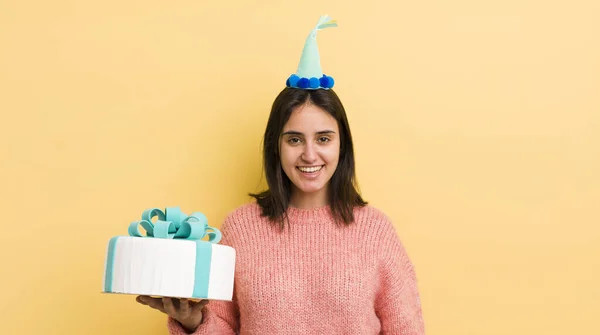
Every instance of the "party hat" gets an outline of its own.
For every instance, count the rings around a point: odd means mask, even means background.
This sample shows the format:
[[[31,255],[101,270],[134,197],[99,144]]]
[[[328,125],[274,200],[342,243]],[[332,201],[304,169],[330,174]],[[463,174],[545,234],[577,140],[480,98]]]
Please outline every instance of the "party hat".
[[[320,62],[320,56],[316,39],[317,31],[331,27],[337,27],[337,22],[333,20],[327,15],[322,15],[315,28],[310,33],[306,40],[300,60],[296,73],[291,75],[286,82],[286,86],[303,89],[331,89],[334,85],[334,78],[323,74]]]

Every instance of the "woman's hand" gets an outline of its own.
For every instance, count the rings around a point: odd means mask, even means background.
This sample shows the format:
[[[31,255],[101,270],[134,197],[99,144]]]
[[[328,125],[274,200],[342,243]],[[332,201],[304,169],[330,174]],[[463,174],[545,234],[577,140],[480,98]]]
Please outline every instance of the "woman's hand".
[[[201,323],[203,318],[202,311],[203,307],[208,303],[208,300],[202,300],[198,302],[191,301],[183,298],[181,299],[164,297],[160,298],[153,298],[149,296],[142,296],[137,296],[136,301],[141,304],[145,305],[158,310],[166,314],[176,320],[190,333],[194,332]]]

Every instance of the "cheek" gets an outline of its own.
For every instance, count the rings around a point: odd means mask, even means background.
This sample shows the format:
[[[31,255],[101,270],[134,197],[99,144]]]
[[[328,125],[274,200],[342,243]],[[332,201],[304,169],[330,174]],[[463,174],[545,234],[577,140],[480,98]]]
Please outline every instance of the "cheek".
[[[327,150],[324,154],[324,158],[326,159],[328,163],[334,163],[338,161],[340,152],[339,148],[331,148],[331,150]]]
[[[285,149],[280,152],[280,161],[284,169],[290,169],[294,167],[295,167],[295,161],[296,161],[292,151],[290,150],[285,150]]]

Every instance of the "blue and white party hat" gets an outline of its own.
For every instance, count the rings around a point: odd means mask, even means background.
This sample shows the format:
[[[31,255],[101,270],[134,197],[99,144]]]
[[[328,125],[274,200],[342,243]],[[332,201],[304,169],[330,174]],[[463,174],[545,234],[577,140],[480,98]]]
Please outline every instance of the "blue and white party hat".
[[[286,86],[289,87],[304,89],[331,89],[334,85],[334,78],[323,74],[320,62],[320,56],[316,39],[317,31],[331,27],[337,27],[337,22],[333,20],[327,15],[322,15],[315,28],[310,33],[306,40],[298,67],[296,73],[291,75],[286,82]]]

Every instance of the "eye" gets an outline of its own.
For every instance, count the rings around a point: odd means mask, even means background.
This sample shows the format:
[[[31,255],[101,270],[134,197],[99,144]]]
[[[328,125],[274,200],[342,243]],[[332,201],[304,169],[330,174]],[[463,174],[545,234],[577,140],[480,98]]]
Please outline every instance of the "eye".
[[[320,137],[318,140],[321,142],[327,142],[331,140],[327,137]]]
[[[301,142],[301,139],[297,137],[292,137],[288,139],[288,143],[293,144],[297,144]]]

